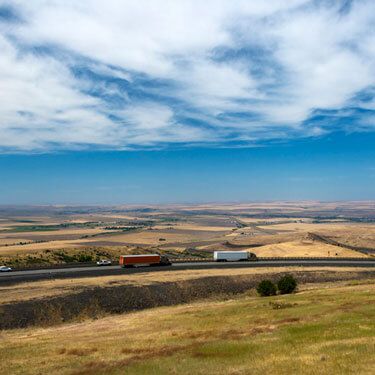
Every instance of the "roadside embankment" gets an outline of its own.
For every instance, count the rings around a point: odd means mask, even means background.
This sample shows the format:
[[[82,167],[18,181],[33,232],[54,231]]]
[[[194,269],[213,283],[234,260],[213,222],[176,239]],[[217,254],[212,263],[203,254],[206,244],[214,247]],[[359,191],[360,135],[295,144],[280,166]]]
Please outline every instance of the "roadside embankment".
[[[0,329],[11,329],[37,325],[44,326],[59,324],[63,322],[78,321],[88,318],[97,318],[111,314],[117,314],[161,306],[167,306],[185,303],[221,295],[233,295],[245,292],[255,287],[259,281],[265,278],[275,280],[287,272],[275,272],[264,274],[219,276],[208,276],[184,280],[155,282],[145,285],[117,285],[88,287],[82,290],[62,295],[36,298],[29,300],[18,300],[13,302],[5,303],[0,306]],[[292,272],[300,283],[309,283],[339,281],[369,278],[375,277],[375,272],[370,270],[336,271],[302,271]]]

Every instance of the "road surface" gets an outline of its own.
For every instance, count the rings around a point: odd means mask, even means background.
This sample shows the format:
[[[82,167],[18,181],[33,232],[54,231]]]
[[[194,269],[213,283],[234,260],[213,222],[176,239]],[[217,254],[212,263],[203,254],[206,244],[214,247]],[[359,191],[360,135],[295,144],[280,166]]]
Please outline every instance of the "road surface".
[[[99,276],[128,274],[144,272],[173,271],[193,269],[215,269],[246,268],[269,267],[288,267],[292,266],[299,267],[375,267],[375,260],[369,260],[365,259],[357,260],[340,260],[336,259],[330,260],[310,260],[264,260],[253,262],[230,262],[226,263],[206,262],[197,262],[175,263],[170,266],[148,267],[141,267],[124,269],[117,265],[116,266],[90,267],[77,267],[54,269],[45,269],[31,270],[15,271],[7,273],[0,273],[0,284],[12,284],[21,282],[46,279],[65,278],[72,278],[94,276]]]

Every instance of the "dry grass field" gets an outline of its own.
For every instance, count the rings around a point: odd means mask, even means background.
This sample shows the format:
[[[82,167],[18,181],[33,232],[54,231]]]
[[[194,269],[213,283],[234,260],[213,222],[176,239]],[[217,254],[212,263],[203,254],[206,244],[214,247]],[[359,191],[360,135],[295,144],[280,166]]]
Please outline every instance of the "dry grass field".
[[[173,228],[169,229],[159,229],[147,230],[140,232],[135,232],[127,234],[118,234],[111,236],[106,236],[104,241],[119,243],[137,245],[160,245],[161,241],[164,246],[170,243],[181,243],[210,240],[211,239],[215,239],[219,237],[218,231],[216,230],[212,231],[201,228],[198,230],[194,230],[182,228],[177,230]],[[83,240],[81,243],[89,244],[98,240]],[[96,237],[100,239],[100,236]]]
[[[0,374],[134,374],[292,374],[372,374],[375,367],[375,311],[374,306],[375,285],[373,280],[301,286],[297,294],[263,298],[255,296],[253,292],[230,298],[218,298],[172,307],[163,307],[81,323],[66,324],[47,328],[31,328],[1,332],[0,349]]]
[[[204,277],[227,276],[240,276],[263,275],[266,279],[267,275],[280,272],[280,268],[269,267],[267,268],[220,269],[192,270],[188,270],[169,272],[170,271],[152,273],[130,274],[116,275],[111,276],[89,277],[70,279],[57,279],[25,282],[9,286],[0,286],[0,305],[7,303],[48,297],[65,295],[80,292],[89,288],[94,288],[98,287],[102,288],[125,285],[132,285],[139,286],[167,282],[176,282],[197,279]],[[319,271],[323,271],[329,273],[356,274],[359,268],[341,267],[325,267],[324,269],[317,267],[310,267],[305,273],[313,273]],[[293,267],[283,267],[281,272],[288,272],[293,273],[296,269]],[[370,268],[360,268],[360,271],[374,271]]]
[[[373,202],[268,202],[264,203],[151,206],[130,206],[85,208],[57,207],[32,208],[19,212],[19,208],[0,210],[0,263],[8,263],[14,267],[27,265],[66,262],[72,254],[80,254],[80,259],[85,259],[81,254],[86,254],[94,260],[107,255],[117,257],[121,248],[125,252],[142,250],[146,252],[153,251],[190,257],[196,252],[197,257],[211,257],[213,250],[248,249],[260,256],[310,256],[362,257],[375,255],[375,211]],[[312,232],[336,243],[327,243],[316,238],[312,241],[305,241]],[[53,255],[64,251],[66,256]]]
[[[309,257],[313,256],[318,257],[334,257],[338,258],[343,257],[361,257],[366,258],[367,256],[356,251],[350,250],[344,248],[322,243],[309,241],[299,240],[300,241],[285,242],[257,247],[258,248],[249,248],[248,250],[256,253],[260,257],[286,257],[290,256],[299,257]]]
[[[354,224],[351,225],[347,223],[340,221],[334,221],[327,223],[316,223],[308,222],[301,221],[303,222],[295,222],[275,224],[269,224],[264,226],[262,225],[258,225],[259,228],[265,230],[274,230],[278,232],[301,232],[318,231],[323,229],[330,230],[356,230],[354,229],[360,225]]]
[[[370,374],[374,366],[375,335],[374,284],[372,277],[374,269],[328,268],[296,269],[290,268],[219,269],[130,274],[111,276],[36,281],[0,287],[1,323],[10,322],[0,333],[0,374],[212,374],[217,373],[240,374],[288,374],[292,373],[317,374],[347,373]],[[16,215],[12,212],[0,213],[0,264],[9,264],[16,267],[87,261],[102,258],[116,259],[123,253],[162,252],[174,257],[211,257],[214,250],[246,249],[262,257],[295,256],[365,257],[374,255],[375,224],[372,220],[373,204],[350,204],[307,202],[274,202],[260,204],[202,205],[155,207],[82,208],[77,209],[60,207],[28,212]],[[261,298],[255,295],[254,286],[263,278],[275,279],[285,272],[293,273],[301,282],[298,294]],[[370,249],[367,253],[355,250],[353,246]],[[166,307],[153,307],[177,303],[185,304]]]

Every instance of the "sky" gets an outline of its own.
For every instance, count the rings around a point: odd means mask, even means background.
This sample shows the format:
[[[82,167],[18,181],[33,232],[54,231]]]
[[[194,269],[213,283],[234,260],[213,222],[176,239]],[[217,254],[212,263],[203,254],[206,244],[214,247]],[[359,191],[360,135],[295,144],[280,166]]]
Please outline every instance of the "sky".
[[[204,0],[31,0],[0,0],[0,204],[97,204],[275,200],[348,200],[375,199],[375,2],[368,0]]]

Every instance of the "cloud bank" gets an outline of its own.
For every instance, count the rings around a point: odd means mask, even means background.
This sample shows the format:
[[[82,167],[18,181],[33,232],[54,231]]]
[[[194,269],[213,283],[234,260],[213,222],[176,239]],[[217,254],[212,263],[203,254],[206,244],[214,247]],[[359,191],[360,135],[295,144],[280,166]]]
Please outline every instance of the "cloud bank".
[[[311,137],[337,131],[375,131],[375,3],[371,1],[266,0],[262,1],[186,0],[64,0],[0,1],[0,151],[52,151],[62,149],[125,149],[201,145],[238,147],[299,137]]]

